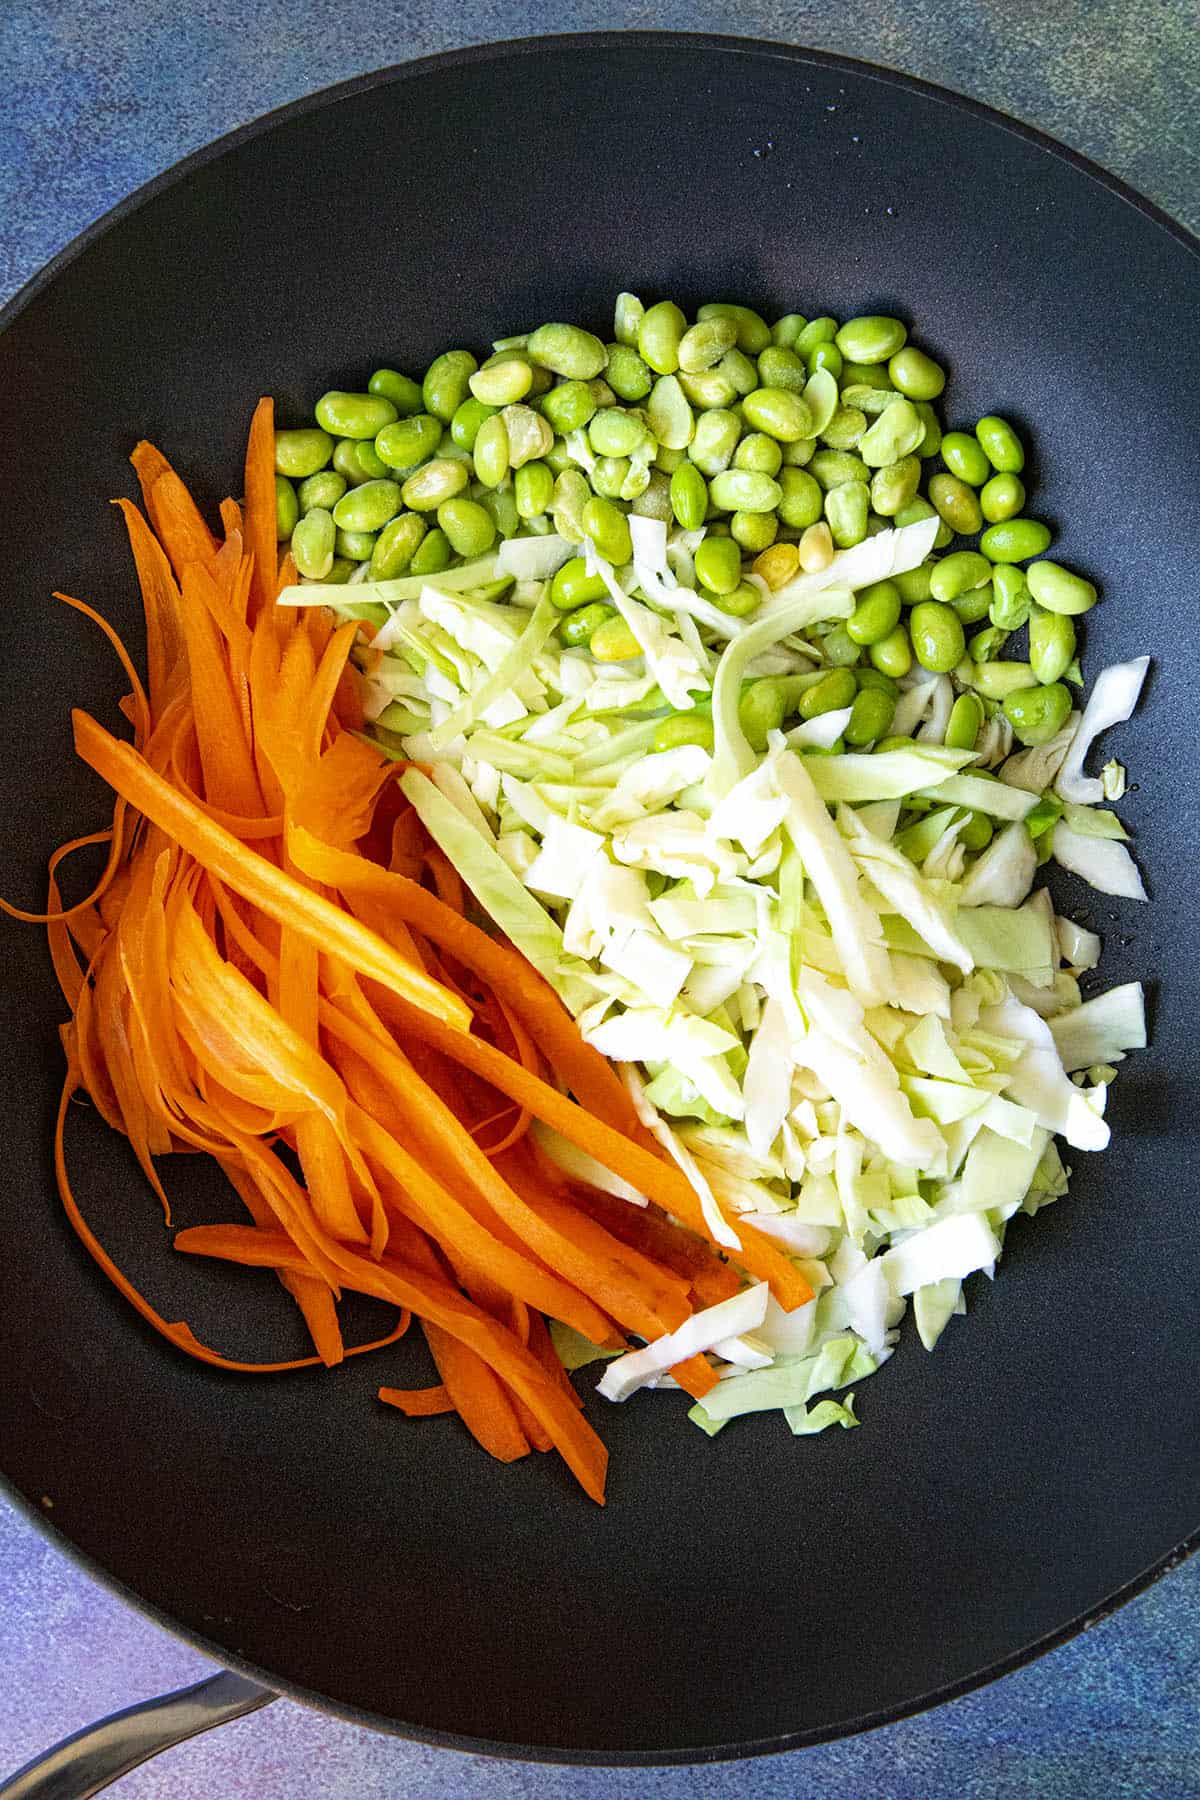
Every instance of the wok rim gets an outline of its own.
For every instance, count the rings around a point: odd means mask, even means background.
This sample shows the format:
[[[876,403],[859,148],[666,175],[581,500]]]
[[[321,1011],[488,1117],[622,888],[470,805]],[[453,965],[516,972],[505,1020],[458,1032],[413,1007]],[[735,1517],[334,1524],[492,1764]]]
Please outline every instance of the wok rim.
[[[33,301],[112,228],[213,161],[300,116],[374,89],[450,69],[552,51],[592,52],[627,46],[648,50],[683,49],[770,58],[835,71],[898,88],[1003,129],[1071,167],[1125,203],[1200,260],[1200,237],[1124,180],[1046,132],[972,97],[884,64],[777,40],[699,32],[607,30],[486,41],[430,54],[359,74],[291,100],[235,127],[160,171],[87,225],[43,264],[0,309],[0,333],[8,329]],[[671,1767],[721,1763],[799,1750],[877,1730],[962,1697],[1026,1666],[1100,1623],[1200,1551],[1200,1526],[1121,1586],[1056,1629],[983,1668],[894,1705],[818,1727],[756,1739],[667,1750],[602,1751],[486,1739],[412,1724],[345,1703],[285,1679],[227,1650],[130,1587],[79,1547],[0,1470],[0,1491],[19,1514],[68,1559],[133,1610],[215,1662],[313,1710],[401,1739],[496,1759],[584,1767]]]

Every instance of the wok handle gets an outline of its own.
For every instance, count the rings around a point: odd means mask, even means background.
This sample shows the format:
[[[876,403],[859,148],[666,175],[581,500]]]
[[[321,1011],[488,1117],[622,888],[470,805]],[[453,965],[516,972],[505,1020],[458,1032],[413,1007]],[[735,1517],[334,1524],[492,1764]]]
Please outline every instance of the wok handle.
[[[143,1762],[178,1743],[260,1708],[277,1697],[272,1691],[232,1671],[222,1671],[197,1684],[135,1705],[81,1730],[20,1769],[0,1787],[0,1800],[87,1800]]]

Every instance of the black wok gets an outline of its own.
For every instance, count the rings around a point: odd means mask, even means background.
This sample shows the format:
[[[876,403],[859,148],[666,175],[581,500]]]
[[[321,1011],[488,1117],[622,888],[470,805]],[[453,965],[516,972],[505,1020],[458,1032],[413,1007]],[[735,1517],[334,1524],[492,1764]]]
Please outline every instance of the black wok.
[[[779,1749],[877,1724],[1009,1669],[1128,1595],[1165,1565],[1200,1527],[1194,1328],[1199,1272],[1193,889],[1197,812],[1195,395],[1200,391],[1200,267],[1194,242],[1118,184],[1035,134],[922,84],[827,56],[746,42],[630,35],[506,45],[415,62],[285,109],[153,183],[65,254],[8,308],[0,341],[3,641],[0,706],[4,889],[32,903],[50,847],[98,819],[102,793],[69,754],[67,707],[80,700],[111,720],[120,680],[104,647],[49,591],[81,592],[136,636],[134,584],[110,495],[133,491],[125,456],[141,434],[159,442],[210,504],[236,484],[249,409],[262,391],[298,420],[327,386],[359,384],[379,361],[418,369],[435,349],[564,316],[605,328],[615,291],[752,299],[766,311],[900,311],[952,369],[951,420],[996,408],[1029,428],[1039,514],[1055,524],[1063,557],[1101,580],[1106,600],[1088,622],[1088,666],[1149,650],[1157,657],[1153,691],[1120,745],[1140,784],[1127,808],[1154,900],[1142,910],[1063,890],[1106,937],[1105,978],[1158,982],[1153,1042],[1115,1085],[1113,1149],[1077,1163],[1070,1199],[1012,1233],[996,1286],[973,1282],[970,1312],[929,1359],[912,1340],[862,1396],[863,1430],[795,1444],[774,1417],[746,1421],[709,1443],[661,1396],[591,1410],[613,1451],[609,1506],[600,1512],[545,1458],[491,1467],[454,1422],[406,1423],[371,1402],[378,1381],[423,1378],[415,1343],[327,1374],[235,1379],[184,1359],[142,1326],[83,1254],[60,1215],[49,1162],[60,1011],[40,933],[6,928],[0,1213],[0,1467],[12,1490],[100,1575],[214,1657],[362,1722],[456,1745],[583,1761],[669,1761]],[[80,1108],[71,1124],[75,1166],[94,1228],[160,1307],[235,1356],[295,1355],[295,1326],[268,1278],[175,1256],[126,1146]],[[228,1200],[191,1159],[172,1172],[181,1224],[221,1217]]]

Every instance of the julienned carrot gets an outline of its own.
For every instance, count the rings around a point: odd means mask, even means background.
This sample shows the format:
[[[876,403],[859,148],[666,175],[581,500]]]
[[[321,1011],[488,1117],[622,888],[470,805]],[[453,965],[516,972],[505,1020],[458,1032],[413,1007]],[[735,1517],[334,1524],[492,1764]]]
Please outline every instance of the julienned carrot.
[[[410,1417],[432,1417],[455,1411],[455,1404],[444,1384],[421,1389],[401,1389],[389,1387],[380,1387],[376,1397],[381,1401],[397,1408]]]
[[[499,1461],[511,1462],[529,1453],[530,1445],[502,1383],[485,1361],[472,1349],[429,1321],[424,1321],[423,1329],[444,1384],[465,1424],[484,1448]]]
[[[253,611],[272,606],[275,601],[278,559],[274,470],[274,413],[271,398],[263,397],[256,406],[250,429],[245,466],[245,499],[244,520],[246,549],[252,560],[253,572],[251,591]]]

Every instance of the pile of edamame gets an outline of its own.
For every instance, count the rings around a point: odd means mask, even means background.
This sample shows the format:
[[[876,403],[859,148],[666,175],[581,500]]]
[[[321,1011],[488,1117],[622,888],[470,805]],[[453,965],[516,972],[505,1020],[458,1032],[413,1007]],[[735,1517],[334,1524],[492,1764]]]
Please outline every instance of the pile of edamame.
[[[953,748],[974,749],[985,720],[1001,710],[1021,744],[1040,745],[1060,732],[1073,707],[1068,681],[1079,682],[1074,621],[1098,599],[1092,583],[1045,555],[1052,533],[1026,510],[1025,448],[1010,422],[989,413],[968,430],[943,431],[937,410],[946,373],[893,316],[782,316],[772,324],[744,304],[701,304],[692,320],[670,299],[648,305],[625,292],[617,298],[610,342],[576,325],[556,322],[499,342],[482,362],[467,348],[439,354],[419,381],[385,367],[374,372],[364,392],[329,391],[317,402],[314,424],[276,433],[278,531],[304,579],[335,584],[437,573],[488,552],[499,538],[555,532],[621,566],[631,559],[629,513],[706,531],[694,558],[698,592],[727,615],[746,616],[799,573],[827,569],[835,554],[884,529],[938,516],[937,555],[913,571],[861,590],[853,615],[819,640],[827,673],[820,682],[760,679],[743,693],[743,726],[753,743],[786,720],[852,706],[845,747],[886,747],[900,681],[915,667],[953,675],[959,691],[944,741]],[[560,568],[550,587],[564,641],[607,663],[635,658],[639,646],[581,555]],[[660,746],[711,739],[711,723],[701,710],[662,721]],[[1011,640],[1024,629],[1027,648],[1018,656]]]

